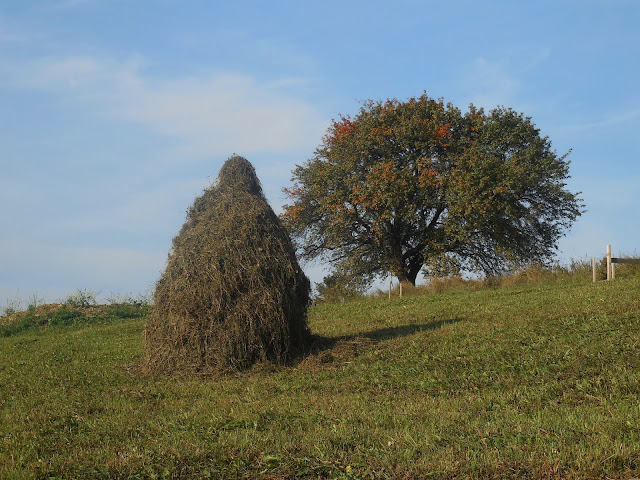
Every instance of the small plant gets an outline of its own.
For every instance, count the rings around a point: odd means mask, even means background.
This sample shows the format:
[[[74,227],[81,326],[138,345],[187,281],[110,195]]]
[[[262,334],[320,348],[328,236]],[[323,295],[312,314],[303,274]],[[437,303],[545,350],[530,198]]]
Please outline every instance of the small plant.
[[[131,292],[123,294],[115,293],[111,292],[110,296],[106,298],[107,303],[110,305],[122,306],[123,305],[139,307],[147,306],[151,303],[148,295],[140,293],[135,294]]]
[[[96,292],[86,289],[78,289],[75,293],[68,296],[64,302],[65,304],[73,307],[84,308],[91,306],[95,306],[97,303],[97,297],[101,292]]]
[[[28,305],[28,310],[32,311],[36,309],[36,308],[44,303],[44,300],[40,297],[39,297],[37,292],[36,292],[31,295]]]
[[[2,311],[2,317],[7,317],[16,313],[21,310],[22,302],[18,294],[16,297],[12,299],[8,298],[6,300],[6,304]]]
[[[81,311],[63,306],[63,307],[49,315],[46,321],[51,326],[67,326],[85,323],[90,323],[98,319],[90,317],[88,317]]]

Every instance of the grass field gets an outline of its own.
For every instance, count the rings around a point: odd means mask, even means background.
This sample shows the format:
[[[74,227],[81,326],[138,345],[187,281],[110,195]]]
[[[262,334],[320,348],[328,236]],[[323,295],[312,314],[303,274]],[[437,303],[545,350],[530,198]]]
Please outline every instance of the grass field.
[[[143,350],[144,318],[99,317],[104,321],[25,327],[0,336],[0,479],[59,478],[72,479],[307,478],[640,478],[640,278],[595,283],[563,281],[474,290],[460,289],[394,299],[378,298],[312,306],[309,321],[314,333],[334,340],[329,347],[290,367],[260,367],[246,373],[217,378],[157,378],[141,375],[138,366]]]

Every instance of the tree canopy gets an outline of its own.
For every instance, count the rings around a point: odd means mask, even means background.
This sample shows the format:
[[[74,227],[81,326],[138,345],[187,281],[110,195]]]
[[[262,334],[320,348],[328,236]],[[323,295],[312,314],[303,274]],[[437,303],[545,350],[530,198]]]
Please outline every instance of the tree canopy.
[[[426,94],[407,100],[365,101],[355,117],[343,116],[332,122],[313,157],[293,171],[292,186],[284,190],[290,201],[284,208],[282,219],[296,239],[303,258],[325,257],[341,271],[368,278],[387,273],[414,284],[424,266],[432,275],[455,271],[475,271],[491,275],[536,262],[547,263],[553,256],[558,240],[582,212],[581,199],[566,189],[565,181],[569,176],[568,154],[558,155],[528,117],[507,108],[500,107],[488,112],[471,104],[466,114],[451,104],[429,98]]]

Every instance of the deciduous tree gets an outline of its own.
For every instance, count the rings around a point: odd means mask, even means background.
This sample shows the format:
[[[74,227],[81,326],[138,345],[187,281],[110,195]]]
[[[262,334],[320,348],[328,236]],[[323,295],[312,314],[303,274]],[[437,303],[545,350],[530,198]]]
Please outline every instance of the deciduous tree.
[[[432,273],[441,268],[498,274],[508,269],[534,262],[547,263],[552,257],[559,238],[581,213],[582,206],[577,195],[567,190],[565,182],[569,175],[568,154],[558,155],[528,117],[507,108],[497,108],[487,113],[471,105],[467,112],[424,95],[403,102],[395,100],[365,102],[355,117],[343,116],[332,122],[313,157],[293,171],[292,186],[284,190],[291,202],[285,206],[282,217],[287,227],[292,231],[305,258],[326,257],[341,270],[369,278],[390,272],[401,280],[414,284],[421,269],[428,265]]]

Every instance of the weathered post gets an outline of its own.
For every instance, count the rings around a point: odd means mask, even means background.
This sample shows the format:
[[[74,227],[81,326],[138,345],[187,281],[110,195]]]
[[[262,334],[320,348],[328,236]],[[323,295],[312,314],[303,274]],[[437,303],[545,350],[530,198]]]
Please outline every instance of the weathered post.
[[[611,279],[614,280],[615,280],[616,263],[612,257],[611,270]]]
[[[611,274],[612,268],[612,264],[611,260],[612,256],[611,251],[611,245],[607,245],[606,263],[607,273],[607,280],[611,280],[612,278]]]
[[[596,265],[596,258],[594,257],[592,257],[592,269],[593,283],[595,283],[597,282]]]

